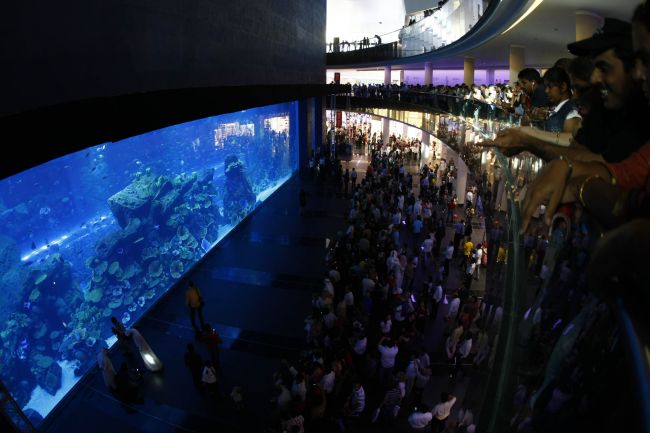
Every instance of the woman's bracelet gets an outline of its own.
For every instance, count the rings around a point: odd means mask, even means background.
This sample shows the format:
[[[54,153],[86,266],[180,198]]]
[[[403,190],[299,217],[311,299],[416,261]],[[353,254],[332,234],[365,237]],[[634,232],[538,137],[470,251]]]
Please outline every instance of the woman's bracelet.
[[[579,200],[583,207],[586,207],[584,199],[584,190],[587,183],[592,179],[596,178],[600,179],[600,176],[597,174],[593,174],[584,179],[579,188],[579,195],[578,193]]]

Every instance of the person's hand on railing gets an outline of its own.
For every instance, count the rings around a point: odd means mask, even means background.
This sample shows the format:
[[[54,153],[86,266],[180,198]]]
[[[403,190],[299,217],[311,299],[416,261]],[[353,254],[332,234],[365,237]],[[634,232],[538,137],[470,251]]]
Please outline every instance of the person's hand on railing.
[[[572,168],[566,160],[554,160],[547,164],[529,186],[524,199],[521,204],[522,220],[522,225],[520,233],[525,233],[528,228],[531,219],[533,215],[542,204],[547,203],[545,214],[545,223],[550,226],[553,217],[560,203],[576,202],[576,191],[573,184],[570,181]]]
[[[496,138],[492,140],[488,140],[478,143],[479,146],[488,147],[495,147],[501,150],[502,153],[507,156],[512,156],[526,150],[525,144],[526,134],[518,128],[510,128],[498,132]]]

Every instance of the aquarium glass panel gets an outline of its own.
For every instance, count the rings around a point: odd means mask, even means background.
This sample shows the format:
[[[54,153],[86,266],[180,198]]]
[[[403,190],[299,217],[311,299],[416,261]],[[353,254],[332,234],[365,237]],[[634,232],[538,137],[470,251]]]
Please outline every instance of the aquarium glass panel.
[[[166,128],[117,142],[103,144],[62,157],[0,181],[0,257],[3,273],[0,282],[0,376],[19,405],[36,426],[94,364],[101,347],[114,342],[109,317],[116,316],[127,326],[134,323],[158,298],[175,284],[218,242],[257,206],[292,175],[298,164],[297,103],[291,102],[212,117]]]

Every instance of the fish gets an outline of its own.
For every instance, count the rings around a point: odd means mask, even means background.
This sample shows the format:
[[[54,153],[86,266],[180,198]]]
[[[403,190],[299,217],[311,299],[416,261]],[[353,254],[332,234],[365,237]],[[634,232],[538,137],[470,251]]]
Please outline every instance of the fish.
[[[210,242],[208,241],[205,238],[201,240],[201,247],[206,253],[210,250],[211,246]]]
[[[32,241],[31,245],[31,249],[34,250],[36,249],[36,245],[35,242]]]
[[[132,243],[136,244],[142,241],[143,239],[144,241],[144,237],[141,237],[139,238]]]
[[[106,175],[101,178],[104,179],[105,179],[109,176]]]
[[[93,166],[95,167],[92,167],[91,171],[90,169],[91,172],[96,171],[94,170],[98,167],[97,166]]]
[[[87,158],[90,154],[90,152],[87,152],[85,156]]]

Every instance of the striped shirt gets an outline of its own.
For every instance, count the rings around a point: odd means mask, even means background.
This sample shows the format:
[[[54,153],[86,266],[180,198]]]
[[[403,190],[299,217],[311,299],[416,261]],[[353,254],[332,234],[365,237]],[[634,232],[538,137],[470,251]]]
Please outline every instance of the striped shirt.
[[[397,405],[401,402],[402,396],[400,389],[396,387],[390,390],[386,393],[383,405],[383,407],[386,407],[391,408]]]

